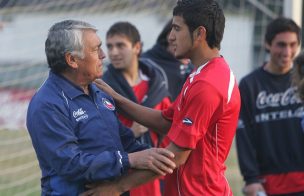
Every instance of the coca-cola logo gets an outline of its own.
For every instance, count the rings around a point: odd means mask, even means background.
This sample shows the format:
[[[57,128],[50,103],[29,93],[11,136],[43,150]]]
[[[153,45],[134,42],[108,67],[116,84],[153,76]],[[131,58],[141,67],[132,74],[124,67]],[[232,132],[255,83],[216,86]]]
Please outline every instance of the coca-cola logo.
[[[269,93],[268,95],[266,91],[262,91],[258,94],[256,102],[256,105],[258,109],[262,109],[268,107],[275,107],[284,106],[301,103],[301,101],[298,96],[296,92],[296,87],[290,87],[285,92],[273,93]]]

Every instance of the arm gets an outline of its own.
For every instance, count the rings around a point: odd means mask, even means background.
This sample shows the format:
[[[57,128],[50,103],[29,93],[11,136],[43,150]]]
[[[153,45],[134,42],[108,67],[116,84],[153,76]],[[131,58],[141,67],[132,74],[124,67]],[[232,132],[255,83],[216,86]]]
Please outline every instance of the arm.
[[[54,169],[59,176],[64,177],[68,179],[92,181],[98,180],[109,179],[122,175],[129,167],[128,155],[126,152],[114,151],[105,151],[95,154],[83,151],[79,146],[77,137],[74,132],[73,126],[69,118],[54,105],[46,104],[35,106],[36,104],[30,105],[36,109],[32,110],[30,107],[27,120],[27,126],[32,138],[33,145],[37,153],[38,158],[44,167],[50,167]]]
[[[161,175],[164,175],[168,173],[172,173],[175,168],[175,164],[171,160],[174,156],[174,154],[168,150],[163,148],[153,148],[147,149],[149,145],[145,145],[138,142],[129,128],[126,127],[119,123],[120,136],[123,147],[125,151],[129,153],[128,158],[130,164],[130,168],[143,169],[150,169],[155,172]]]
[[[82,196],[91,195],[100,195],[98,194],[105,195],[118,195],[124,192],[129,190],[134,187],[138,186],[161,176],[149,170],[135,170],[130,173],[126,175],[115,181],[109,182],[102,184],[100,184],[94,187],[90,187],[91,189],[82,194]],[[168,150],[172,151],[175,155],[175,156],[173,160],[177,167],[185,163],[189,156],[191,152],[191,149],[188,149],[182,148],[178,146],[171,142],[167,148]]]
[[[154,130],[159,132],[161,134],[165,135],[168,131],[171,125],[171,122],[167,120],[161,115],[161,111],[153,109],[137,104],[122,96],[116,92],[108,85],[103,81],[98,79],[99,80],[95,80],[95,83],[97,87],[98,87],[107,93],[111,96],[112,96],[116,103],[116,104],[121,110],[124,114],[133,120],[136,121],[144,126],[148,127]]]
[[[256,191],[258,191],[261,184],[258,178],[259,174],[260,175],[256,158],[256,154],[254,144],[253,146],[252,140],[254,129],[253,124],[254,118],[250,106],[255,105],[255,101],[251,101],[250,94],[246,89],[250,89],[244,80],[240,84],[241,101],[242,100],[239,123],[236,134],[236,140],[237,152],[240,169],[246,183],[245,189],[246,191],[246,187],[253,183],[256,184],[260,184],[260,186],[251,186],[250,190],[257,188]]]
[[[148,170],[134,170],[133,172],[120,178],[118,182],[117,187],[119,191],[123,192],[152,180],[160,176],[153,172]],[[175,154],[173,161],[177,167],[184,164],[188,158],[191,152],[191,149],[188,149],[182,148],[178,146],[171,142],[167,148],[165,148],[172,152]]]
[[[180,111],[176,115],[174,112],[175,117],[179,119],[184,119],[184,116],[188,116],[192,119],[192,123],[184,123],[180,120],[175,121],[171,128],[169,135],[170,139],[175,142],[173,143],[171,142],[167,149],[171,150],[175,155],[174,161],[177,167],[185,163],[191,153],[190,149],[194,149],[198,141],[203,138],[209,124],[210,119],[220,103],[221,100],[219,96],[214,96],[218,94],[217,93],[216,89],[211,86],[207,83],[201,83],[199,82],[195,84],[197,86],[191,87],[195,90],[188,89],[185,99]],[[99,188],[101,189],[103,194],[114,189],[116,190],[116,193],[120,193],[131,188],[147,181],[153,179],[158,176],[149,171],[137,171],[127,175],[118,180],[117,184],[113,183],[107,184],[110,186],[105,186],[101,185]],[[192,104],[194,103],[201,103],[199,104]],[[183,148],[180,146],[186,147],[188,148]],[[205,118],[200,118],[202,116]]]
[[[73,126],[68,118],[53,105],[46,104],[33,112],[29,111],[29,115],[27,121],[28,128],[32,138],[33,144],[37,153],[37,156],[42,164],[54,169],[58,175],[68,179],[77,180],[96,181],[113,179],[125,173],[129,168],[150,169],[162,175],[172,172],[175,167],[174,163],[170,160],[174,155],[169,151],[165,149],[150,149],[133,153],[133,152],[145,149],[148,147],[142,145],[136,141],[131,131],[128,128],[120,127],[120,134],[125,151],[104,151],[93,153],[82,151],[78,144],[78,138],[74,133]],[[39,113],[39,115],[34,114]]]
[[[135,137],[137,138],[141,136],[148,131],[148,128],[140,124],[135,121],[133,121],[132,125],[130,129],[131,129]]]

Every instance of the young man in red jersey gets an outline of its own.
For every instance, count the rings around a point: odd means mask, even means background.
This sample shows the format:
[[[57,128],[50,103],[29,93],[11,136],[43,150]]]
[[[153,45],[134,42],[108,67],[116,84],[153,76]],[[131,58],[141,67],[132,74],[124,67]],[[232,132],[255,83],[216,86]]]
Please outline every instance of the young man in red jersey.
[[[235,77],[219,51],[225,25],[225,18],[222,10],[215,0],[180,0],[173,11],[173,20],[170,38],[175,48],[175,57],[180,58],[189,58],[196,68],[185,83],[180,94],[168,110],[159,111],[143,107],[127,100],[109,88],[105,83],[99,82],[98,86],[112,95],[120,108],[135,120],[146,126],[167,134],[171,143],[167,146],[175,155],[174,161],[179,168],[165,178],[165,195],[232,195],[231,189],[224,175],[226,167],[224,163],[228,155],[235,133],[240,107],[240,96]],[[95,187],[91,192],[99,192],[105,195],[115,195],[159,176],[151,172],[137,170],[113,182],[108,182]]]

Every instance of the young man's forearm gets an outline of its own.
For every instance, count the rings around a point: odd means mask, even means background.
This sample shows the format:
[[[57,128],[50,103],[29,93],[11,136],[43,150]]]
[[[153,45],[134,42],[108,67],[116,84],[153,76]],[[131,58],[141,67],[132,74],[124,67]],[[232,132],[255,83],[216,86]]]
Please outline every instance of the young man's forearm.
[[[162,135],[168,134],[167,133],[171,126],[171,121],[167,120],[162,116],[161,111],[142,106],[133,102],[126,98],[122,96],[118,93],[113,90],[110,86],[103,81],[99,79],[94,82],[97,86],[99,88],[105,92],[112,96],[120,110],[130,118],[135,121],[136,121],[144,126],[148,127]]]
[[[122,177],[118,180],[117,187],[120,193],[126,192],[127,191],[133,188],[146,183],[161,176],[155,173],[150,170],[134,170],[127,175]]]
[[[135,170],[119,179],[118,182],[117,186],[119,190],[120,191],[124,192],[130,190],[130,189],[138,186],[161,176],[149,170]],[[187,149],[178,147],[178,146],[171,142],[167,148],[169,150],[174,153],[175,157],[174,156],[173,160],[177,167],[184,164],[188,158],[191,152],[191,149]]]
[[[171,126],[171,121],[166,120],[162,115],[160,110],[157,110],[146,107],[135,103],[116,93],[113,97],[116,103],[123,113],[130,118],[135,121],[158,132],[159,134],[166,135]]]

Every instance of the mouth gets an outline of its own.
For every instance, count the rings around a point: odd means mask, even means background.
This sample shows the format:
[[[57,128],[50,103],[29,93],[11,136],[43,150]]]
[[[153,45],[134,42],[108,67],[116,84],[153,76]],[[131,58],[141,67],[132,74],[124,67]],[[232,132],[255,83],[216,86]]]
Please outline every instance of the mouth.
[[[122,64],[122,60],[111,60],[111,64],[115,67],[120,67]]]
[[[174,52],[176,51],[177,47],[177,45],[172,45],[172,48]]]
[[[98,65],[99,68],[102,68],[103,66],[103,62],[100,62]]]
[[[291,58],[281,58],[281,60],[283,63],[287,63],[292,61]]]
[[[121,62],[121,59],[112,59],[111,62],[113,63],[117,63]]]

